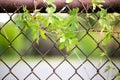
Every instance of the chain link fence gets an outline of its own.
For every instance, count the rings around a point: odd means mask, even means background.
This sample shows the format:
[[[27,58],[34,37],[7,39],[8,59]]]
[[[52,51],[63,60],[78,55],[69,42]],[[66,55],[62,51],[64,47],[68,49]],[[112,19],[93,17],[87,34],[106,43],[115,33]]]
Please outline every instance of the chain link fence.
[[[16,11],[12,13],[8,13],[5,9],[3,9],[5,13],[4,14],[9,18],[5,22],[1,22],[0,27],[0,79],[3,80],[119,80],[120,78],[118,75],[120,74],[120,51],[119,28],[113,32],[112,39],[108,45],[106,46],[102,46],[102,42],[105,40],[105,36],[100,36],[101,30],[96,24],[98,24],[99,17],[94,13],[89,13],[94,17],[96,21],[90,23],[89,19],[87,17],[79,22],[79,27],[81,28],[75,32],[78,33],[79,41],[79,45],[74,46],[69,52],[64,51],[66,50],[61,51],[58,47],[57,42],[60,40],[55,38],[55,36],[48,34],[46,34],[47,38],[47,40],[40,40],[39,45],[38,45],[32,40],[30,35],[30,31],[26,31],[25,29],[18,26],[17,26],[14,18],[18,13],[20,9],[21,11],[21,7],[19,7]],[[103,56],[105,52],[108,48],[108,56]],[[84,15],[85,13],[81,14],[79,15]],[[65,13],[61,13],[61,15],[63,14]],[[103,34],[105,33],[107,32],[103,32]]]

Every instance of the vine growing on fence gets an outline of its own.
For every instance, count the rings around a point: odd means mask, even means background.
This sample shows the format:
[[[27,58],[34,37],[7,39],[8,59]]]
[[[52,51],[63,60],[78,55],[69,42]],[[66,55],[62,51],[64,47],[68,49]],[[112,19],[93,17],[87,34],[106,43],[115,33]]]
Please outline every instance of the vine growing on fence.
[[[27,29],[31,29],[32,31],[33,40],[36,40],[37,43],[39,40],[39,36],[40,36],[44,39],[46,39],[46,34],[54,34],[59,40],[59,48],[62,49],[63,49],[65,46],[67,51],[71,50],[73,47],[74,46],[78,44],[78,40],[76,31],[79,30],[79,15],[80,13],[78,8],[77,8],[70,10],[69,9],[68,16],[66,17],[62,17],[60,12],[55,13],[56,9],[56,7],[54,3],[53,4],[54,0],[45,0],[47,8],[46,9],[47,14],[46,17],[39,12],[41,10],[36,9],[36,5],[37,6],[35,3],[35,9],[33,13],[33,15],[32,16],[26,8],[26,6],[23,6],[23,10],[24,12],[20,17],[17,23],[18,26],[25,27]],[[101,10],[96,14],[98,15],[100,19],[99,20],[100,25],[104,26],[103,27],[101,31],[101,33],[105,30],[107,31],[106,36],[106,42],[104,44],[110,40],[113,27],[112,25],[111,27],[111,21],[115,20],[114,19],[113,15],[107,14],[107,10],[103,9],[102,6],[103,5],[97,4],[97,2],[101,2],[101,0],[92,0],[93,6],[93,13],[97,6]],[[94,19],[94,17],[89,15],[90,14],[86,13],[87,15],[83,18],[87,17],[86,16]],[[68,4],[72,2],[72,0],[66,0],[66,4],[67,2]],[[104,0],[102,0],[103,3]]]
[[[76,45],[78,44],[79,40],[77,36],[77,35],[76,31],[79,30],[79,25],[80,20],[79,20],[81,16],[78,16],[83,12],[80,12],[78,8],[70,9],[67,16],[63,17],[60,14],[62,13],[58,12],[54,12],[56,11],[56,7],[54,3],[53,4],[54,0],[44,0],[46,4],[47,7],[46,8],[47,15],[46,16],[42,15],[43,14],[39,12],[40,10],[36,8],[37,5],[35,4],[35,10],[34,11],[32,15],[29,12],[26,7],[27,6],[23,6],[23,9],[24,13],[22,14],[17,22],[17,25],[21,27],[21,28],[25,28],[27,30],[31,30],[31,32],[33,40],[36,40],[37,44],[38,42],[40,37],[44,39],[46,39],[46,34],[51,34],[55,36],[59,40],[58,45],[59,43],[59,48],[62,49],[66,47],[66,50],[69,51]],[[92,0],[92,13],[93,11],[93,14],[97,7],[98,8],[101,10],[96,13],[96,14],[99,18],[98,22],[101,27],[101,34],[106,36],[105,40],[101,43],[104,45],[106,45],[112,37],[113,27],[112,23],[115,19],[115,18],[112,14],[108,14],[106,9],[103,9],[101,4],[99,4],[97,3],[104,2],[104,0]],[[94,23],[95,17],[86,12],[84,17],[83,15],[82,18],[87,18],[85,17],[92,19]],[[68,4],[72,2],[72,0],[66,0],[67,5]],[[105,72],[109,70],[110,69],[110,65],[109,67],[108,65],[105,71]],[[103,53],[102,56],[107,55]],[[104,31],[107,33],[103,34],[103,32]],[[85,7],[84,4],[83,7]],[[87,9],[88,8],[84,9],[87,10]],[[117,76],[119,75],[118,73]],[[89,21],[88,23],[90,23]]]

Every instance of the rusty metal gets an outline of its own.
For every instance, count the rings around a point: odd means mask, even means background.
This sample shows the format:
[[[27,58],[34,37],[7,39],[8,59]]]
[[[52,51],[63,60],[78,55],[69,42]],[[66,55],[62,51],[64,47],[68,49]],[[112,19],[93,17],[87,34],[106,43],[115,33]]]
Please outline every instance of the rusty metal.
[[[35,7],[34,6],[34,0],[0,0],[0,11],[1,13],[7,11],[7,12],[11,13],[9,12],[14,12],[17,8],[23,5],[26,5],[28,10],[31,12],[33,11]],[[73,2],[69,4],[66,3],[65,0],[55,0],[54,3],[57,7],[57,10],[55,11],[60,11],[63,7],[68,6],[69,8],[73,8],[77,7],[81,9],[79,10],[85,10],[86,5],[87,6],[91,6],[92,2],[91,4],[91,0],[73,0]],[[120,12],[120,0],[105,0],[105,3],[100,3],[103,4],[104,8],[108,9],[108,12]],[[45,12],[46,2],[45,4],[43,0],[38,0],[38,4],[37,8],[39,9],[42,8],[41,12],[45,13],[43,12]],[[3,10],[4,8],[5,10],[5,11]],[[19,11],[22,12],[22,10]],[[88,11],[91,12],[91,10]],[[68,11],[67,9],[66,11]]]

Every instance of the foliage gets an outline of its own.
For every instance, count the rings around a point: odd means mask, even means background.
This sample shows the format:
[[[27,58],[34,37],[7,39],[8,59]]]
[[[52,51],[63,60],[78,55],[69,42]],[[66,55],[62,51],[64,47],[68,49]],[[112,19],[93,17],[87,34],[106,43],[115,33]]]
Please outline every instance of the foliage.
[[[97,3],[102,3],[106,1],[104,0],[92,0],[93,11],[94,13],[94,11],[97,7],[101,9],[102,9],[102,5]]]
[[[68,12],[68,16],[66,18],[62,17],[61,17],[59,12],[55,13],[56,9],[56,7],[54,3],[53,2],[54,0],[46,0],[44,1],[48,4],[47,5],[46,11],[48,15],[46,17],[39,12],[39,10],[35,9],[35,11],[34,11],[32,16],[28,11],[24,5],[23,8],[24,13],[22,14],[17,22],[17,25],[21,27],[21,28],[30,29],[33,37],[33,40],[36,40],[37,44],[40,37],[42,37],[44,39],[46,39],[46,34],[51,34],[56,36],[59,40],[58,45],[59,43],[59,48],[62,49],[63,49],[65,46],[67,51],[71,50],[74,46],[78,44],[78,40],[77,33],[75,31],[79,29],[79,23],[81,15],[80,17],[79,14],[79,9],[77,8],[73,9]],[[102,5],[96,3],[100,2],[104,2],[104,0],[92,0],[93,6],[93,13],[96,8],[97,7],[101,10],[97,12],[97,16],[99,17],[99,21],[98,21],[101,26],[102,26],[101,33],[104,31],[106,31],[106,37],[104,41],[103,40],[103,45],[104,45],[111,39],[113,26],[112,27],[111,23],[114,19],[113,15],[107,14],[107,10],[103,9],[102,6]],[[92,21],[93,22],[95,21],[94,17],[86,13],[88,18],[90,18]],[[66,0],[66,3],[70,3],[74,0]],[[82,17],[84,18],[87,16]]]
[[[70,51],[74,46],[79,45],[78,47],[84,47],[84,50],[82,51],[87,51],[84,53],[90,53],[90,50],[94,49],[92,47],[96,47],[96,42],[94,46],[93,41],[94,42],[93,40],[89,40],[92,38],[88,35],[81,40],[81,44],[78,43],[80,43],[79,40],[80,39],[79,36],[85,33],[80,33],[80,35],[75,31],[79,31],[81,29],[79,23],[83,23],[81,24],[84,25],[86,30],[91,29],[90,25],[94,25],[95,22],[96,24],[96,17],[91,14],[88,13],[84,14],[81,11],[80,13],[78,8],[73,9],[68,12],[68,16],[66,17],[61,17],[60,12],[54,12],[56,11],[56,7],[53,3],[53,0],[47,0],[47,6],[46,10],[47,14],[46,16],[42,15],[43,14],[39,12],[40,10],[35,9],[33,13],[34,14],[30,14],[28,10],[27,11],[26,6],[23,6],[23,9],[24,13],[19,16],[17,17],[19,17],[16,21],[17,26],[18,26],[21,28],[25,28],[25,30],[27,30],[31,31],[32,37],[34,41],[35,39],[38,44],[38,42],[40,37],[44,39],[47,39],[47,34],[53,35],[58,39],[60,40],[58,42],[60,50],[61,49],[66,48],[67,51]],[[116,20],[116,17],[111,14],[108,14],[106,9],[104,9],[103,10],[102,5],[98,4],[100,2],[104,2],[104,0],[92,0],[93,10],[92,8],[93,13],[97,7],[98,8],[101,10],[96,13],[96,14],[99,19],[98,20],[99,26],[101,30],[101,35],[104,35],[105,37],[103,41],[102,40],[102,45],[105,45],[111,40],[112,36],[112,35],[114,24],[113,22]],[[0,42],[2,42],[3,43],[0,43],[2,45],[6,47],[9,45],[8,42],[4,42],[2,41],[6,41],[1,39],[5,39],[1,36],[0,37],[1,38]],[[111,69],[115,69],[109,65],[107,65],[105,71],[103,72],[107,72]],[[109,60],[109,56],[105,53],[107,52],[105,51],[103,52],[102,52],[100,56],[105,57],[103,56],[107,56]],[[70,3],[74,0],[66,0],[66,3]],[[120,75],[120,73],[119,73],[114,76],[119,77]],[[89,44],[91,46],[91,41],[93,45],[93,46],[91,47],[88,47]],[[0,51],[1,50],[4,48],[0,47]],[[120,19],[119,17],[118,17],[117,18],[119,21]],[[89,42],[88,43],[84,44],[85,42]],[[8,36],[6,36],[9,38],[12,38]],[[19,42],[20,44],[20,41],[17,41],[17,43]],[[16,46],[12,45],[14,46],[12,47],[18,47]],[[23,45],[20,46],[23,48]],[[9,28],[13,30],[15,29]],[[13,33],[9,33],[7,34],[11,34]],[[91,34],[90,31],[89,34]],[[87,18],[88,20],[85,19]],[[11,40],[12,41],[13,37]],[[77,54],[76,55],[79,57]],[[11,32],[13,32],[12,30]],[[105,35],[104,33],[105,31]],[[4,45],[2,44],[4,43]],[[8,52],[10,52],[9,50]],[[109,61],[111,61],[110,59]]]
[[[56,6],[52,3],[48,1],[48,4],[51,4],[51,6],[46,8],[46,12],[48,13],[47,17],[44,17],[41,13],[36,10],[34,11],[34,15],[32,16],[28,11],[25,6],[23,8],[24,12],[19,19],[17,23],[17,25],[21,27],[26,27],[24,28],[32,30],[33,40],[36,40],[38,43],[39,38],[39,34],[43,39],[46,39],[46,35],[44,34],[48,33],[51,34],[55,34],[57,38],[59,38],[60,39],[59,44],[60,49],[62,49],[66,46],[67,51],[69,51],[71,49],[71,45],[76,45],[78,41],[78,39],[76,37],[76,33],[74,32],[77,28],[78,29],[79,24],[78,20],[78,16],[77,15],[79,10],[78,8],[76,9],[70,10],[68,14],[70,15],[66,18],[61,17],[60,14],[61,13],[54,13],[56,10]]]
[[[4,55],[6,57],[7,56],[12,57],[17,54],[16,53],[13,49],[13,48],[17,48],[17,49],[21,50],[26,47],[24,46],[26,45],[20,43],[26,42],[24,40],[23,41],[24,37],[20,35],[17,39],[15,39],[16,37],[20,32],[18,28],[16,28],[16,26],[11,22],[9,23],[8,22],[5,26],[5,27],[2,28],[1,31],[2,34],[6,36],[3,37],[1,34],[0,37],[0,55]]]

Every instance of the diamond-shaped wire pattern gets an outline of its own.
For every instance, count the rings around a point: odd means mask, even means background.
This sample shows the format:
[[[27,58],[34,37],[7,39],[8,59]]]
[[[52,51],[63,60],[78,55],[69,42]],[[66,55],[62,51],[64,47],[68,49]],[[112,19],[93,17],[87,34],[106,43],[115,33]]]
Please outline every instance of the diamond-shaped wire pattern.
[[[94,13],[89,14],[93,16],[96,21],[90,23],[90,19],[86,17],[86,18],[82,19],[79,23],[80,30],[76,31],[78,35],[79,41],[78,45],[74,46],[73,47],[68,54],[65,50],[61,51],[57,44],[59,40],[59,39],[51,37],[49,34],[46,34],[48,40],[45,41],[41,39],[38,46],[31,38],[30,33],[29,31],[26,32],[24,28],[17,26],[14,20],[14,16],[16,16],[16,12],[18,12],[21,8],[21,7],[11,14],[7,13],[6,9],[3,10],[7,16],[7,20],[3,22],[0,23],[0,80],[119,80],[120,76],[116,76],[118,74],[120,75],[120,44],[119,35],[120,31],[118,32],[113,33],[112,39],[107,46],[102,46],[103,40],[104,42],[104,36],[102,40],[100,36],[99,37],[100,32],[100,28],[97,28],[96,24],[98,23],[99,17]],[[101,56],[104,54],[105,50],[109,49],[109,55],[105,57]],[[85,14],[81,14],[79,15],[83,15]]]

